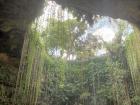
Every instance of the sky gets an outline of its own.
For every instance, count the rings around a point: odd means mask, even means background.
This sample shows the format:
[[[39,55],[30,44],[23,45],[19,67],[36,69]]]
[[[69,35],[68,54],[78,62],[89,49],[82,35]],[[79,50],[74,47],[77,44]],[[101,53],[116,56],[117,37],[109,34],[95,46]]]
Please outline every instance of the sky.
[[[103,28],[98,29],[92,33],[93,35],[102,37],[104,41],[109,42],[113,41],[111,40],[115,37],[115,33],[111,28],[105,27],[101,27]]]
[[[112,18],[108,17],[102,17],[102,18],[97,21],[99,22],[96,22],[93,26],[88,29],[88,32],[91,33],[96,36],[101,36],[99,37],[103,38],[103,40],[107,42],[111,42],[114,37],[115,37],[115,33],[117,32],[117,25],[113,20]]]
[[[87,32],[92,33],[94,33],[92,34],[98,36],[98,35],[104,39],[104,41],[111,42],[115,35],[115,31],[117,30],[113,30],[117,27],[115,23],[111,23],[110,25],[110,19],[112,19],[108,17],[104,17],[101,19],[95,24],[91,27],[90,26],[87,30]],[[71,15],[73,14],[68,13],[68,10],[67,9],[63,10],[62,10],[61,6],[55,3],[55,2],[50,1],[49,0],[48,5],[45,9],[44,7],[44,14],[40,17],[39,21],[40,25],[39,26],[39,30],[43,31],[43,28],[44,30],[48,22],[48,18],[52,17],[59,18],[60,13],[61,14],[60,12],[64,11],[63,12],[63,19],[66,20],[70,18],[71,19],[75,18]]]
[[[106,16],[107,17],[103,17],[96,22],[96,23],[89,27],[88,28],[85,32],[87,32],[82,36],[89,34],[87,33],[92,33],[89,35],[93,34],[91,35],[100,36],[105,42],[109,42],[108,43],[112,41],[115,36],[115,34],[118,30],[118,26],[116,22],[117,21],[113,21],[115,20],[111,18]],[[62,10],[61,6],[57,4],[54,2],[50,1],[49,3],[48,1],[48,5],[45,9],[44,7],[44,14],[38,19],[39,23],[39,30],[42,31],[46,28],[49,18],[55,17],[53,18],[59,19],[59,18],[64,20],[71,19],[75,19],[75,17],[70,13],[69,13],[67,9],[63,10]],[[97,57],[98,56],[99,56],[106,53],[106,52],[105,48],[102,48],[100,49],[96,52]],[[58,52],[55,54],[58,55]],[[117,20],[119,20],[118,18]]]

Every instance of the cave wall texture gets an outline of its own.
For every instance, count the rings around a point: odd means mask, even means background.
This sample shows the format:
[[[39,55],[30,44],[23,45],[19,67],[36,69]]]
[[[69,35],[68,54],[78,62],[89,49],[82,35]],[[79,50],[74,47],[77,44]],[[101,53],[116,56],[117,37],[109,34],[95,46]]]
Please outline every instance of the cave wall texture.
[[[0,91],[3,89],[8,90],[7,96],[3,96],[10,99],[13,96],[8,94],[12,94],[13,89],[15,85],[16,76],[18,71],[17,69],[19,64],[22,46],[24,38],[24,36],[28,30],[28,27],[33,20],[37,17],[41,15],[43,10],[45,0],[0,0],[0,75]],[[140,0],[53,0],[55,1],[59,4],[61,4],[64,8],[68,8],[74,11],[75,14],[79,17],[86,15],[86,19],[90,22],[93,15],[109,16],[113,18],[120,18],[128,21],[134,24],[139,28],[140,28]],[[8,83],[13,77],[12,85]],[[6,79],[5,80],[6,77],[10,77]],[[2,93],[1,92],[0,97]],[[2,98],[1,96],[0,99]]]
[[[23,40],[29,24],[37,17],[41,15],[43,13],[43,9],[45,0],[0,0],[0,43],[1,41],[0,50],[0,54],[2,51],[2,53],[6,52],[9,56],[16,57],[20,58],[21,51]],[[140,0],[53,0],[55,1],[59,4],[63,6],[64,8],[69,7],[67,8],[72,9],[77,16],[80,17],[83,15],[86,15],[86,19],[91,23],[93,15],[97,15],[98,14],[102,16],[109,16],[115,18],[120,18],[128,21],[140,27]]]
[[[20,58],[22,44],[23,42],[24,36],[27,30],[28,26],[36,17],[40,16],[43,12],[42,10],[43,10],[45,0],[0,0],[0,43],[1,41],[0,50],[0,54],[2,51],[2,53],[6,52],[9,55],[13,57],[17,57]],[[128,21],[140,27],[140,0],[53,0],[55,1],[59,4],[61,4],[64,8],[67,7],[73,10],[79,17],[83,15],[86,15],[87,20],[89,20],[90,21],[93,15],[97,15],[98,14],[102,16],[109,16],[115,18],[120,18]]]
[[[0,0],[0,105],[11,105],[12,103],[12,99],[16,83],[16,81],[18,70],[19,63],[20,61],[21,51],[24,39],[24,35],[27,33],[29,25],[34,19],[40,15],[41,15],[44,5],[44,0]]]
[[[41,15],[43,7],[44,7],[44,0],[0,0],[0,44],[1,42],[0,49],[0,53],[6,53],[10,56],[20,58],[21,50],[24,37],[25,34],[27,30],[28,26],[37,16]]]
[[[75,12],[76,11],[79,15],[79,16],[85,14],[83,15],[87,15],[86,16],[89,21],[93,15],[94,13],[94,15],[109,16],[116,19],[116,18],[120,18],[125,20],[129,20],[128,21],[137,25],[140,26],[140,0],[53,0],[55,1],[59,4],[63,5],[63,7],[73,8]]]

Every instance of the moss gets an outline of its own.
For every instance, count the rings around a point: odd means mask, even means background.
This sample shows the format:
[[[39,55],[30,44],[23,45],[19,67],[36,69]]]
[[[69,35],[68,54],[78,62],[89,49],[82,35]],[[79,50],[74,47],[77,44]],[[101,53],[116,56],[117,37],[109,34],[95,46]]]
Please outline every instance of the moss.
[[[16,78],[18,70],[18,69],[10,65],[5,64],[1,62],[0,63],[0,105],[11,105],[13,94],[14,96],[14,91],[16,83],[16,79],[17,77]]]
[[[140,70],[140,48],[139,44],[140,46],[140,42],[139,38],[140,36],[140,32],[136,27],[135,30],[133,34],[128,37],[126,42],[126,46],[127,60],[130,68],[131,74],[133,81],[134,88],[135,90],[135,94],[139,96],[140,94],[140,90],[139,88],[140,86],[139,81],[140,83],[140,78],[139,74]]]

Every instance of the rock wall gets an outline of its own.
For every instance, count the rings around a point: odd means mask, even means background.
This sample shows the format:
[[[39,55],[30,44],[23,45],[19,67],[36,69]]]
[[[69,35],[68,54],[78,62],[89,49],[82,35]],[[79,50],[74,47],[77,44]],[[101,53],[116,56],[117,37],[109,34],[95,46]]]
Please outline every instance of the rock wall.
[[[133,23],[140,27],[140,0],[53,0],[55,1],[59,4],[63,5],[63,7],[67,7],[72,9],[78,13],[78,16],[86,15],[86,18],[90,21],[93,15],[109,16],[113,18],[120,18],[125,20],[129,20],[128,21]]]
[[[21,50],[24,38],[24,36],[27,31],[30,24],[34,19],[42,14],[42,12],[44,5],[45,0],[0,0],[0,44],[0,53],[5,53],[12,57],[20,58]]]
[[[0,105],[12,105],[12,96],[13,98],[15,88],[18,71],[19,61],[20,63],[21,52],[23,44],[24,38],[25,33],[27,32],[31,22],[35,20],[34,19],[40,15],[41,15],[44,5],[44,1],[46,0],[0,0]]]
[[[45,0],[0,0],[0,105],[11,105],[11,98],[13,95],[14,90],[15,86],[18,69],[19,61],[20,61],[21,51],[25,33],[26,33],[31,22],[37,17],[42,14],[42,12],[44,5]],[[140,0],[53,0],[60,4],[65,8],[66,7],[67,7],[75,12],[74,13],[79,17],[83,17],[81,16],[85,15],[87,20],[90,22],[93,15],[109,16],[113,18],[120,18],[128,21],[140,27]]]
[[[11,105],[12,103],[12,99],[13,97],[16,84],[16,81],[18,69],[10,65],[0,62],[0,105]]]

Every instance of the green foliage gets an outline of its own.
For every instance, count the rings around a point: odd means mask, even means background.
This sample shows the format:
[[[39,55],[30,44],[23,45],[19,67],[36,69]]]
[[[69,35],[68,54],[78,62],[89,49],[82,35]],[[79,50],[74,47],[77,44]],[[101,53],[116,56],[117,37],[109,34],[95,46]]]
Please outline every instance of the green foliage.
[[[11,102],[12,102],[13,92],[14,94],[14,88],[16,84],[15,85],[16,79],[16,75],[18,71],[17,69],[9,65],[5,64],[1,62],[0,63],[0,104],[2,105],[6,105]]]
[[[47,27],[46,32],[44,32],[43,36],[46,38],[45,43],[46,41],[47,48],[61,48],[66,50],[67,49],[71,47],[72,47],[72,44],[73,46],[75,40],[84,33],[84,31],[86,27],[85,23],[81,22],[77,22],[79,21],[73,19],[71,20],[61,21],[53,19],[51,19],[48,24],[49,24],[48,29]],[[77,31],[75,31],[76,28],[80,29]]]
[[[94,52],[89,52],[87,53],[83,51],[88,49],[85,47],[89,47],[90,51],[93,47],[93,50],[100,47],[99,43],[97,38],[87,38],[85,42],[78,39],[81,35],[81,33],[73,32],[73,31],[78,24],[84,24],[74,20],[62,21],[55,20],[51,19],[49,26],[46,30],[47,31],[42,33],[47,51],[47,55],[45,59],[45,66],[43,83],[42,88],[42,94],[39,99],[46,103],[50,105],[75,105],[79,104],[86,105],[92,105],[90,104],[98,105],[102,104],[107,105],[117,104],[120,105],[129,105],[136,102],[133,102],[134,92],[132,95],[131,93],[134,89],[131,83],[131,79],[127,80],[126,79],[131,77],[129,70],[129,65],[127,64],[126,53],[124,46],[128,45],[123,42],[122,38],[124,34],[124,30],[126,29],[124,24],[122,24],[122,28],[118,32],[112,43],[105,43],[104,47],[108,50],[109,54],[104,56],[99,57],[95,57],[89,61],[89,59],[85,60],[85,56],[90,57],[94,57]],[[58,49],[64,51],[70,51],[74,49],[75,54],[80,57],[73,61],[65,60],[60,57],[56,57],[55,55],[50,55],[48,51],[54,49]],[[84,26],[80,25],[83,27],[79,28],[84,33]],[[78,54],[82,52],[84,56]],[[93,40],[95,43],[91,46]],[[84,60],[80,62],[79,58]],[[69,26],[72,24],[73,28]],[[136,100],[135,101],[138,101],[137,97]],[[70,53],[64,52],[68,54]]]
[[[140,97],[139,96],[135,96],[132,98],[132,102],[135,104],[139,105],[140,103]]]
[[[25,65],[20,67],[21,73],[18,78],[17,93],[15,96],[15,100],[17,104],[22,105],[22,103],[34,105],[34,104],[61,105],[114,105],[133,105],[130,103],[138,103],[139,99],[137,94],[139,90],[137,84],[139,77],[133,78],[140,73],[137,72],[139,69],[139,50],[137,46],[133,47],[131,45],[137,45],[136,42],[139,42],[137,37],[132,36],[128,36],[129,41],[128,39],[125,44],[122,39],[124,32],[125,26],[123,25],[112,42],[110,43],[105,43],[104,47],[108,50],[108,54],[99,57],[95,57],[95,53],[96,49],[100,48],[101,46],[97,38],[91,35],[83,40],[80,39],[84,33],[87,26],[84,22],[80,22],[74,19],[65,20],[65,21],[53,19],[50,19],[48,24],[48,26],[44,32],[38,32],[36,23],[32,25],[30,32],[30,36],[25,39],[25,50],[23,47],[23,53],[22,64]],[[76,60],[64,59],[63,57],[64,53],[67,56],[76,55]],[[57,56],[57,53],[60,53],[60,56]],[[134,85],[135,86],[131,85],[133,80]],[[50,54],[51,51],[54,54]],[[131,75],[135,74],[135,76]],[[131,80],[131,76],[133,77]]]
[[[140,42],[139,37],[139,33],[140,33],[138,29],[135,28],[134,32],[127,38],[126,45],[126,49],[127,59],[130,69],[133,81],[135,92],[138,96],[140,95],[140,91],[139,87],[140,87],[139,83],[140,79],[139,73],[140,65],[139,67],[140,63],[139,65],[140,61],[140,49],[139,51],[140,47],[139,46]]]

